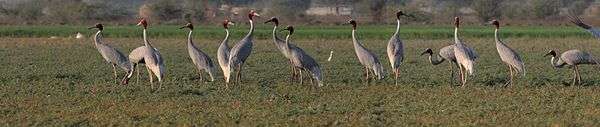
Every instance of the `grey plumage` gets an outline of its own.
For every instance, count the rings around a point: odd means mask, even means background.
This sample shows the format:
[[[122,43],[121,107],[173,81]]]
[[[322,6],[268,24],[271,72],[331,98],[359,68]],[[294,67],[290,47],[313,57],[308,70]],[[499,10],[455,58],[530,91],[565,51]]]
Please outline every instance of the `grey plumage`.
[[[557,55],[557,51],[551,50],[544,56],[553,56],[550,60],[552,66],[556,68],[561,68],[565,66],[566,65],[572,66],[573,70],[574,77],[573,80],[573,85],[578,84],[581,82],[581,78],[579,74],[578,65],[585,64],[591,64],[596,65],[596,67],[600,68],[600,66],[597,59],[590,54],[589,53],[578,50],[574,49],[576,50],[569,50],[561,54],[561,56],[556,60]]]
[[[228,28],[228,25],[233,25],[233,22],[229,21],[230,20],[226,20],[223,22],[223,26],[225,30],[226,34],[225,38],[223,40],[218,48],[217,52],[217,56],[218,62],[223,72],[224,78],[226,80],[228,80],[230,75],[229,56],[230,50],[228,44],[229,35],[230,35]],[[227,85],[226,83],[226,87],[228,87]]]
[[[165,70],[164,61],[162,58],[162,56],[158,50],[158,49],[154,48],[148,40],[147,37],[147,23],[145,19],[143,19],[137,24],[143,27],[143,36],[144,46],[139,47],[135,49],[129,54],[129,58],[133,65],[135,71],[137,64],[144,63],[149,74],[150,81],[152,89],[153,89],[153,77],[152,75],[156,76],[159,82],[159,91],[162,87],[162,81],[164,76]],[[131,71],[128,75],[126,79],[122,80],[123,84],[127,84],[133,73],[133,71]],[[138,76],[139,74],[139,69],[138,71]]]
[[[459,70],[461,78],[461,86],[465,86],[467,79],[466,73],[468,73],[471,75],[475,74],[474,73],[474,68],[475,60],[477,57],[476,53],[473,50],[469,51],[470,49],[458,36],[458,30],[460,21],[458,17],[455,17],[455,43],[454,52],[457,62],[459,65]]]
[[[299,72],[300,80],[301,85],[302,83],[302,70],[307,71],[309,71],[312,75],[312,79],[316,80],[319,87],[323,86],[321,69],[320,68],[319,64],[309,55],[300,48],[292,48],[290,44],[290,36],[293,34],[294,30],[293,26],[288,26],[285,30],[289,30],[289,34],[286,36],[285,45],[283,48],[283,50],[288,53],[285,53],[290,55],[290,59]]]
[[[235,45],[231,48],[228,64],[230,67],[230,69],[236,71],[236,80],[241,83],[241,79],[242,75],[241,74],[242,68],[246,60],[251,53],[253,44],[253,33],[255,28],[254,27],[253,17],[258,16],[260,16],[253,10],[251,10],[249,14],[248,14],[250,26],[250,30],[246,36],[240,41]],[[226,79],[226,83],[228,83],[230,79]]]
[[[366,79],[368,82],[370,70],[372,70],[377,78],[378,79],[384,79],[383,72],[384,74],[383,69],[376,55],[364,47],[358,40],[356,36],[356,25],[357,25],[355,20],[351,20],[347,22],[353,26],[352,34],[353,44],[355,51],[355,52],[360,63],[364,66],[366,75]]]
[[[208,73],[210,78],[210,82],[214,81],[215,71],[215,67],[211,58],[205,53],[196,46],[193,42],[192,35],[194,27],[190,22],[183,27],[179,28],[188,28],[189,32],[187,42],[187,47],[189,55],[192,60],[192,61],[198,70],[200,74],[200,79],[203,80],[201,72],[204,71]]]
[[[292,70],[291,78],[292,80],[297,77],[297,72],[298,72],[293,65],[291,55],[284,49],[288,47],[293,50],[303,50],[299,48],[291,42],[290,41],[289,46],[287,46],[285,40],[282,39],[278,37],[277,32],[278,24],[279,26],[278,18],[274,17],[272,17],[272,18],[264,22],[267,23],[272,22],[274,26],[272,31],[273,41],[277,48],[288,60],[290,64],[290,66]]]
[[[499,32],[498,32],[500,27],[499,22],[496,20],[491,20],[492,24],[495,25],[495,42],[498,53],[501,59],[504,63],[508,65],[510,74],[509,76],[509,80],[505,85],[505,86],[512,85],[513,83],[513,79],[515,71],[524,75],[525,73],[524,63],[518,53],[504,43],[503,43],[499,37]]]
[[[388,42],[387,49],[387,53],[389,61],[391,65],[392,71],[394,72],[395,76],[394,80],[397,85],[397,79],[399,76],[400,71],[399,68],[404,59],[403,43],[399,36],[400,22],[400,16],[404,15],[405,14],[401,11],[400,11],[396,13],[396,17],[397,25],[395,32],[392,36]]]
[[[578,26],[579,27],[584,29],[598,39],[600,39],[600,31],[598,29],[594,28],[591,26],[583,22],[580,17],[572,15],[568,15],[568,17],[571,23],[572,23]]]
[[[118,66],[120,68],[124,70],[128,73],[132,71],[132,67],[129,61],[125,55],[121,52],[115,48],[102,42],[102,37],[103,25],[101,24],[97,24],[94,26],[88,29],[97,28],[98,30],[94,37],[94,42],[95,46],[100,53],[104,60],[112,65],[115,82],[118,82],[117,77],[116,67]],[[124,78],[126,77],[125,75]]]

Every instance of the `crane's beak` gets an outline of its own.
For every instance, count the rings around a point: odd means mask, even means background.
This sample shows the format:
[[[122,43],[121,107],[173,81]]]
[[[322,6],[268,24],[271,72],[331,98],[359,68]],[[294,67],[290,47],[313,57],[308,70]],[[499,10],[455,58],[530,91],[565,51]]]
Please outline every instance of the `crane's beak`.
[[[228,25],[233,25],[231,26],[235,25],[235,22],[229,22]]]
[[[92,26],[94,27],[88,27],[88,29],[93,29],[98,27]]]
[[[186,28],[186,26],[183,26],[178,29],[181,29]]]
[[[546,57],[552,55],[552,52],[549,52],[545,54],[544,57]]]
[[[419,55],[422,56],[426,54],[428,54],[428,51],[424,51]]]

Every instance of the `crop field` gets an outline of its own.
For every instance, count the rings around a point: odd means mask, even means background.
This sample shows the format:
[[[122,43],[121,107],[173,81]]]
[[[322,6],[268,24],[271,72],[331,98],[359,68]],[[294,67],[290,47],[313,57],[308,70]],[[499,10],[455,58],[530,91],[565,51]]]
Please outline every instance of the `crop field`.
[[[499,60],[491,28],[476,26],[464,28],[462,38],[479,53],[474,77],[470,77],[466,87],[451,85],[449,63],[432,66],[425,56],[419,54],[426,48],[432,48],[436,53],[440,48],[453,43],[451,27],[434,27],[428,28],[408,27],[403,33],[406,59],[401,67],[401,76],[395,86],[385,51],[387,39],[391,34],[393,27],[367,26],[358,33],[364,45],[378,55],[387,74],[385,79],[365,83],[362,77],[363,71],[355,56],[350,35],[349,27],[322,28],[315,26],[305,28],[297,26],[297,33],[292,39],[319,62],[324,74],[324,87],[315,87],[309,83],[301,84],[290,82],[290,70],[286,60],[273,44],[270,34],[271,27],[261,25],[258,29],[252,54],[246,63],[242,83],[225,88],[221,72],[214,82],[201,82],[186,50],[186,40],[187,30],[179,30],[174,26],[159,26],[156,33],[150,29],[150,41],[158,48],[165,59],[167,70],[162,90],[155,92],[151,90],[146,71],[142,71],[142,79],[137,83],[133,77],[129,85],[119,85],[114,83],[111,66],[105,62],[95,48],[91,38],[79,39],[67,38],[70,34],[80,31],[89,36],[93,31],[75,26],[67,28],[50,27],[28,28],[7,27],[0,31],[0,83],[0,126],[147,126],[153,125],[214,126],[441,126],[596,126],[600,125],[600,78],[596,67],[581,65],[582,85],[570,86],[572,75],[571,68],[554,69],[550,64],[550,58],[542,56],[552,48],[560,52],[577,48],[600,56],[600,42],[581,30],[573,27],[561,27],[545,29],[534,27],[510,27],[502,34],[505,42],[521,54],[527,70],[526,76],[519,76],[512,87],[501,87],[506,81],[509,68]],[[130,27],[106,27],[105,42],[127,53],[142,44],[141,30]],[[205,32],[200,25],[194,35],[196,44],[216,61],[216,51],[224,32],[217,27],[206,27]],[[247,31],[243,26],[233,30],[234,35],[229,42],[233,46]],[[327,61],[329,51],[333,51],[333,60]],[[122,76],[125,72],[119,70],[118,75]],[[48,36],[60,36],[51,40]],[[313,33],[322,29],[323,33]]]

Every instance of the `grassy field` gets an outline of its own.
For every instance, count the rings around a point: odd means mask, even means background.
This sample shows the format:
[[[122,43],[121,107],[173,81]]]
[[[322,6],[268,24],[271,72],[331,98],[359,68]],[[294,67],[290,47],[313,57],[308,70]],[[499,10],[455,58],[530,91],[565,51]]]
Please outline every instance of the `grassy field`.
[[[569,49],[579,49],[600,55],[600,43],[580,32],[572,32],[578,29],[570,28],[564,30],[578,36],[546,39],[525,36],[517,38],[505,38],[506,42],[521,54],[526,64],[527,75],[517,79],[515,86],[508,88],[499,87],[506,81],[507,69],[498,58],[493,40],[489,34],[479,38],[464,37],[468,44],[475,48],[480,55],[476,65],[476,76],[470,79],[467,88],[451,86],[449,82],[449,65],[445,63],[438,66],[431,66],[424,56],[418,56],[422,49],[430,47],[436,50],[452,43],[451,39],[419,39],[417,32],[405,41],[406,58],[398,86],[389,78],[367,84],[361,81],[362,69],[355,58],[349,35],[334,33],[337,37],[318,39],[300,27],[296,43],[319,61],[324,73],[326,87],[315,88],[307,84],[296,84],[288,82],[289,72],[286,61],[269,39],[256,39],[254,50],[246,65],[244,84],[225,89],[220,76],[217,81],[208,83],[200,82],[185,48],[185,31],[168,30],[164,36],[177,35],[177,37],[161,38],[156,37],[151,40],[160,50],[166,60],[167,72],[162,91],[152,94],[145,73],[141,82],[123,86],[113,83],[110,65],[104,62],[90,39],[0,38],[0,73],[0,99],[0,126],[60,126],[157,125],[278,126],[397,126],[401,125],[434,126],[444,125],[463,126],[598,126],[600,122],[600,104],[598,71],[589,66],[582,66],[583,86],[568,86],[572,74],[569,69],[554,69],[543,55],[550,49],[565,51]],[[384,54],[388,34],[369,37],[378,30],[369,29],[362,33],[365,45],[379,55],[386,70],[390,74],[389,63]],[[214,59],[220,40],[197,33],[195,42]],[[105,38],[112,44],[125,53],[143,44],[140,38]],[[335,57],[329,63],[325,60],[333,49]],[[46,31],[26,36],[43,36],[51,31]],[[265,29],[257,38],[269,38]],[[119,33],[108,32],[113,28],[107,27],[107,34],[114,37]],[[235,43],[240,38],[236,35],[231,42]],[[136,32],[128,34],[138,36]]]

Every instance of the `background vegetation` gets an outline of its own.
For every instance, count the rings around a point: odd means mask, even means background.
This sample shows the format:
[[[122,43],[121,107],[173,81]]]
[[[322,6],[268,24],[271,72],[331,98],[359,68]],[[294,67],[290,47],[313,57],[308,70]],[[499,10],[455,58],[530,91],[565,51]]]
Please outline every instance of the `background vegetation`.
[[[124,24],[128,24],[141,17],[150,18],[152,23],[171,24],[187,21],[192,21],[209,24],[213,21],[220,21],[226,18],[245,19],[245,13],[250,9],[255,9],[266,16],[279,16],[286,22],[301,24],[336,24],[350,16],[360,19],[366,23],[379,24],[393,22],[393,13],[398,10],[404,10],[418,17],[407,21],[417,24],[447,24],[448,20],[455,16],[467,17],[464,21],[475,24],[479,24],[494,18],[500,19],[511,24],[537,25],[542,24],[563,24],[564,20],[563,16],[569,13],[586,17],[597,21],[600,8],[595,0],[103,0],[99,1],[95,0],[0,0],[0,24],[91,24],[97,22]]]

